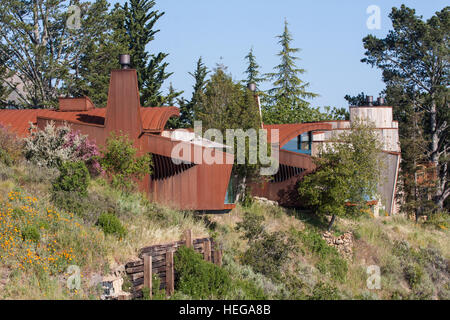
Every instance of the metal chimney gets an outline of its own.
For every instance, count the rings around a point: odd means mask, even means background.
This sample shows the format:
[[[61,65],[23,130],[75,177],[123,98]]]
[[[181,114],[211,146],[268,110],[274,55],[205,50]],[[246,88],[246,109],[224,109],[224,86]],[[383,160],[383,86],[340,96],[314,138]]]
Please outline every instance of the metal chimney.
[[[366,97],[368,105],[369,106],[373,106],[373,96],[368,96]]]
[[[255,92],[256,90],[256,84],[254,83],[248,83],[247,87],[250,91]]]
[[[131,59],[129,54],[120,54],[119,57],[119,62],[122,67],[122,69],[130,69]]]
[[[379,106],[383,106],[385,102],[383,97],[378,97],[377,100]]]

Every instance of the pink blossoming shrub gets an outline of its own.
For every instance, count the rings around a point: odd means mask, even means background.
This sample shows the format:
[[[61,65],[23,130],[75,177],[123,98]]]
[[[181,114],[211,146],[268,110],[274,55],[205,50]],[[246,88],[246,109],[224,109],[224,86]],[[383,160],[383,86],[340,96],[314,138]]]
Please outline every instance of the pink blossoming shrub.
[[[102,171],[101,167],[97,159],[100,154],[98,148],[94,142],[89,140],[86,135],[82,135],[79,131],[72,131],[69,125],[65,125],[56,127],[54,123],[50,121],[42,131],[31,124],[29,137],[25,139],[25,155],[28,160],[40,166],[57,167],[63,163],[68,161],[75,162],[80,161],[84,162],[92,175],[100,174]]]

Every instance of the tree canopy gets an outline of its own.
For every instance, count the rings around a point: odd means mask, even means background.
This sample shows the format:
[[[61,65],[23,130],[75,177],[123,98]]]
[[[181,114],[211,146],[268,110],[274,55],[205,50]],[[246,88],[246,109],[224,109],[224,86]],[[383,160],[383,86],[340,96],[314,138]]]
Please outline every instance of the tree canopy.
[[[399,8],[393,8],[389,16],[393,26],[385,38],[380,39],[371,34],[363,39],[366,57],[362,61],[382,70],[388,93],[387,101],[394,106],[401,105],[394,110],[395,116],[406,112],[416,118],[420,115],[422,121],[416,123],[414,132],[404,129],[410,125],[410,117],[400,117],[400,132],[411,137],[418,134],[422,131],[426,139],[423,152],[426,161],[432,163],[436,171],[435,187],[430,190],[437,208],[443,209],[445,199],[449,196],[450,192],[448,163],[450,147],[449,142],[450,109],[448,100],[449,92],[448,86],[449,82],[450,50],[448,35],[450,31],[450,16],[449,7],[445,7],[426,21],[415,14],[415,10],[403,5]]]
[[[281,63],[274,67],[274,72],[270,73],[266,75],[269,80],[273,81],[272,88],[267,91],[267,96],[263,98],[264,122],[269,124],[274,123],[298,123],[318,120],[321,115],[318,108],[311,108],[305,99],[314,98],[317,94],[307,91],[309,84],[300,79],[300,76],[305,73],[305,70],[297,67],[296,62],[299,58],[295,54],[301,50],[290,46],[293,39],[288,27],[287,21],[285,20],[283,33],[277,37],[281,46],[281,50],[278,54]]]
[[[313,159],[317,167],[311,174],[307,174],[299,184],[299,194],[307,206],[313,209],[315,213],[322,216],[329,215],[333,217],[329,227],[330,229],[336,216],[342,216],[349,212],[349,209],[357,210],[365,207],[367,200],[372,200],[376,198],[377,186],[380,179],[380,146],[377,134],[373,129],[373,125],[358,120],[352,123],[351,129],[333,136],[331,142],[321,146],[318,158]]]

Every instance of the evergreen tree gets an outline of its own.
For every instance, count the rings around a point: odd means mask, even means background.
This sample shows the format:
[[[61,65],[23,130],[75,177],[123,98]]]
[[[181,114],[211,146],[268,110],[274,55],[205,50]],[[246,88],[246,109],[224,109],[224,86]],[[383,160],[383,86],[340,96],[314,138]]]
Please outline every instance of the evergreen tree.
[[[70,76],[71,67],[75,64],[80,53],[84,51],[86,43],[91,39],[91,35],[82,28],[66,28],[66,22],[69,15],[68,8],[69,2],[60,0],[49,1],[37,0],[29,1],[3,1],[0,13],[0,56],[5,58],[7,68],[21,84],[21,90],[14,90],[20,104],[27,106],[53,107],[57,105],[57,97],[64,94],[64,83]],[[9,87],[14,87],[10,77],[8,83]],[[79,5],[78,0],[73,3]]]
[[[253,46],[245,57],[245,61],[246,60],[248,65],[247,66],[245,73],[247,75],[246,80],[246,84],[253,83],[256,85],[256,91],[260,92],[259,87],[259,85],[265,80],[262,76],[261,78],[260,70],[260,66],[257,64],[256,59],[253,53]]]
[[[364,92],[362,92],[355,96],[345,95],[344,98],[348,103],[351,106],[363,106],[367,105],[367,100],[366,96]]]
[[[277,37],[282,48],[278,55],[281,61],[275,68],[275,72],[267,74],[268,78],[273,81],[273,88],[268,90],[268,96],[262,100],[265,102],[263,118],[265,123],[290,123],[320,120],[321,114],[318,108],[310,108],[308,102],[304,99],[316,97],[317,94],[310,92],[305,89],[310,85],[299,78],[306,70],[296,67],[296,62],[299,58],[294,55],[301,49],[291,47],[292,36],[288,29],[288,24],[285,19],[284,32]]]
[[[110,77],[110,73],[112,69],[120,69],[120,65],[118,61],[119,54],[123,54],[128,52],[128,43],[124,26],[125,13],[118,3],[109,13],[108,10],[109,5],[106,0],[99,0],[94,3],[90,13],[85,20],[85,24],[91,26],[95,32],[91,32],[94,40],[87,45],[85,50],[80,57],[80,61],[74,81],[68,84],[69,95],[78,96],[84,95],[89,97],[97,107],[106,107]],[[101,22],[95,27],[95,21]]]
[[[161,89],[164,82],[172,73],[165,72],[169,63],[163,61],[169,54],[160,52],[156,54],[149,54],[146,48],[155,38],[155,36],[160,30],[155,29],[155,24],[165,13],[158,10],[152,10],[155,5],[155,0],[131,0],[124,5],[125,15],[125,26],[128,37],[129,50],[131,54],[131,61],[132,67],[136,69],[138,74],[138,84],[140,89],[142,106],[160,106],[166,103],[168,97],[163,95]]]
[[[192,96],[190,102],[183,99],[180,102],[181,115],[180,118],[180,126],[183,128],[188,128],[193,126],[195,111],[198,108],[199,100],[204,91],[206,83],[206,77],[209,72],[203,62],[201,56],[197,62],[195,71],[193,73],[189,72],[189,74],[194,78],[195,82],[193,86],[193,91]]]
[[[241,129],[246,130],[251,129],[260,130],[260,124],[259,111],[254,98],[254,93],[240,83],[235,83],[230,75],[226,74],[223,67],[218,67],[207,83],[204,92],[200,97],[198,107],[195,115],[197,120],[201,120],[204,131],[211,128],[220,130],[225,138],[226,129]],[[235,164],[233,168],[234,183],[238,193],[239,198],[245,194],[246,190],[246,183],[252,180],[259,178],[259,164],[251,164],[249,160],[251,145],[248,139],[246,141],[245,164],[237,163],[237,157],[235,157]],[[234,140],[233,147],[236,147],[237,140]],[[258,146],[252,146],[256,148],[256,153]]]
[[[420,126],[427,140],[426,160],[432,163],[436,173],[436,187],[432,197],[437,207],[442,210],[446,199],[450,194],[449,171],[450,133],[450,110],[448,100],[449,94],[448,81],[449,77],[450,53],[449,39],[450,27],[450,7],[446,7],[425,21],[415,14],[415,10],[402,5],[401,8],[393,8],[389,16],[392,21],[393,28],[383,40],[370,35],[363,39],[366,57],[361,61],[380,68],[383,72],[383,79],[388,87],[401,87],[404,92],[416,97],[417,107],[411,108],[411,112],[423,111],[424,121]],[[398,126],[410,126],[409,122],[400,122]]]
[[[425,184],[418,181],[418,176],[423,173],[425,178],[427,173],[423,171],[423,164],[427,163],[426,155],[427,145],[427,140],[424,133],[423,126],[426,121],[425,115],[421,107],[421,97],[401,86],[388,86],[385,91],[388,104],[393,106],[393,117],[399,121],[399,136],[402,154],[401,156],[399,180],[397,191],[401,211],[410,215],[414,215],[417,221],[419,216],[428,214],[435,208],[429,196],[434,190],[434,186],[433,181],[427,180]]]

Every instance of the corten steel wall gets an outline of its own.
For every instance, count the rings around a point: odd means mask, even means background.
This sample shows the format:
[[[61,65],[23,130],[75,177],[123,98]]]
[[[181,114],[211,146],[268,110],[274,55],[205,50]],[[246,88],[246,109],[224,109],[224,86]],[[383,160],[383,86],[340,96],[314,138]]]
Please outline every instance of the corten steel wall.
[[[0,110],[0,123],[9,126],[21,136],[26,136],[30,121],[42,129],[48,122],[53,121],[57,126],[68,122],[73,129],[87,135],[99,145],[103,145],[111,132],[128,135],[138,150],[139,155],[151,153],[164,157],[171,158],[172,148],[179,142],[160,136],[168,119],[173,116],[179,116],[179,109],[175,107],[145,108],[140,107],[139,95],[136,70],[130,69],[112,70],[106,109],[92,109],[89,99],[60,99],[64,110],[72,110],[68,112],[45,110]],[[208,211],[220,211],[232,209],[235,204],[224,204],[227,189],[230,178],[233,160],[233,155],[223,153],[223,157],[228,159],[228,164],[208,164],[195,161],[194,165],[183,171],[177,170],[175,174],[159,179],[154,179],[148,175],[143,180],[138,182],[140,189],[147,192],[151,199],[175,208]],[[169,173],[169,163],[158,161],[156,165],[162,165],[162,168],[154,168],[159,171]],[[207,148],[200,147],[201,152]],[[212,152],[222,153],[216,150]]]
[[[222,164],[209,164],[205,163],[202,155],[207,148],[180,141],[173,141],[167,138],[156,135],[146,134],[144,139],[147,139],[148,151],[152,153],[166,156],[170,159],[163,163],[163,170],[168,170],[171,165],[168,161],[173,161],[171,158],[188,161],[192,166],[182,172],[165,179],[157,179],[149,176],[148,190],[152,200],[171,206],[179,207],[181,203],[183,208],[199,210],[224,210],[231,209],[236,205],[232,204],[224,204],[227,189],[233,165],[233,155],[216,150],[212,151],[222,159]],[[171,154],[173,149],[177,145],[185,146],[186,150],[190,148],[190,158],[185,155]]]
[[[295,207],[301,205],[301,200],[298,194],[297,188],[298,182],[302,179],[305,174],[314,170],[315,166],[313,162],[313,158],[309,155],[296,153],[291,151],[281,149],[284,145],[292,139],[305,132],[320,130],[330,130],[332,126],[330,124],[317,122],[317,123],[288,124],[274,125],[264,125],[264,128],[268,130],[268,141],[271,142],[271,133],[270,129],[279,129],[279,155],[280,171],[283,164],[287,167],[286,173],[280,172],[285,179],[277,182],[271,181],[266,181],[259,183],[252,183],[250,187],[253,195],[276,201],[281,205],[288,207]],[[293,173],[294,168],[299,168],[303,169],[301,172]]]

